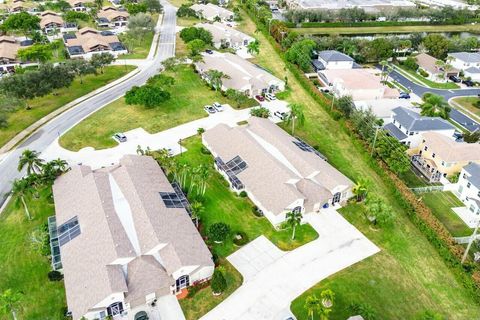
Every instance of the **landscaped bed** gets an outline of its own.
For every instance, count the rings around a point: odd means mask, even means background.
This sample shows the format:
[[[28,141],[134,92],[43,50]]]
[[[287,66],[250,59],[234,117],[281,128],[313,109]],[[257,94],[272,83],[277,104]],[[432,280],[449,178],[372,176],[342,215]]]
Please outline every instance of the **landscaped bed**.
[[[142,106],[126,105],[124,98],[115,101],[96,112],[77,125],[60,138],[60,144],[65,148],[76,151],[88,146],[100,149],[112,147],[118,143],[111,138],[115,132],[123,132],[141,127],[150,133],[154,133],[164,130],[207,116],[203,107],[216,101],[234,106],[235,103],[224,97],[221,93],[210,89],[200,77],[190,66],[182,65],[175,73],[171,72],[165,73],[175,78],[175,84],[167,90],[172,93],[171,98],[157,107],[148,109]],[[250,107],[254,102],[251,98],[244,107]]]
[[[83,77],[83,85],[78,78],[74,80],[70,87],[57,90],[43,97],[36,98],[28,101],[31,110],[21,109],[8,114],[8,128],[0,128],[0,145],[1,147],[23,130],[43,117],[68,103],[117,79],[125,75],[136,68],[128,65],[126,66],[107,66],[104,73],[99,73],[96,75],[87,75]]]
[[[425,203],[432,211],[433,214],[440,220],[453,236],[457,237],[468,236],[472,234],[473,230],[469,228],[451,208],[458,207],[464,207],[465,205],[451,192],[431,192],[427,193],[423,193],[419,195]]]

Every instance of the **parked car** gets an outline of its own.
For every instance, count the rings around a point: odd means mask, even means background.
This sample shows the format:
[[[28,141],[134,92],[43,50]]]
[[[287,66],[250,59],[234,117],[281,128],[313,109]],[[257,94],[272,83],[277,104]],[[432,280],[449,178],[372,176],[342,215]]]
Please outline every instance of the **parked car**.
[[[204,51],[208,54],[213,54],[213,50],[209,49],[207,49]]]
[[[460,83],[461,81],[461,79],[456,76],[452,75],[448,77],[450,78],[449,79],[453,82],[456,83]]]
[[[330,93],[330,90],[324,87],[318,86],[317,85],[317,89],[321,92],[326,93]]]
[[[285,120],[288,115],[286,112],[275,111],[274,113],[274,117],[275,116],[281,119],[281,120]]]
[[[462,83],[466,85],[468,87],[472,87],[474,86],[474,82],[470,80],[463,80]]]
[[[409,99],[411,98],[409,93],[405,92],[401,92],[399,96],[399,99]]]
[[[257,95],[256,94],[255,99],[260,102],[264,102],[265,101],[265,97],[264,97],[261,95]]]
[[[217,102],[215,102],[214,101],[213,106],[215,110],[215,111],[220,112],[224,111],[225,110],[224,106]]]
[[[216,113],[216,111],[214,107],[210,105],[206,105],[205,107],[204,105],[204,109],[207,113],[212,114]]]
[[[272,101],[276,100],[276,96],[274,94],[268,93],[265,95],[265,97],[268,101]]]
[[[121,133],[115,133],[113,137],[114,137],[114,139],[120,142],[126,142],[127,140],[127,136],[126,138],[125,134]]]

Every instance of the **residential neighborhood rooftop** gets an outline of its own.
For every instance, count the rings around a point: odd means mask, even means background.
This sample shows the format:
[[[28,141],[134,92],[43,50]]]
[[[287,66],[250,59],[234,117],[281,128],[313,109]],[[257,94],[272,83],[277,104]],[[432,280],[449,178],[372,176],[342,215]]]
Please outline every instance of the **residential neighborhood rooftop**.
[[[431,150],[441,159],[447,162],[476,161],[480,161],[480,144],[477,143],[471,144],[463,142],[457,142],[452,139],[441,134],[436,132],[426,132],[422,134],[425,144]]]
[[[201,14],[205,19],[209,20],[213,20],[217,16],[222,19],[227,20],[233,17],[234,13],[231,11],[211,3],[206,3],[208,4],[195,4],[190,7],[192,9],[199,14]]]
[[[404,127],[410,131],[422,131],[443,130],[454,129],[455,127],[447,121],[439,117],[431,117],[423,116],[416,112],[412,110],[403,107],[399,107],[392,110],[393,114],[394,112],[393,118],[397,121]]]
[[[334,50],[326,50],[324,51],[320,51],[318,54],[319,58],[327,62],[334,61],[354,61],[354,59],[347,55],[338,51]]]
[[[449,53],[449,55],[457,59],[461,60],[465,62],[473,63],[480,62],[480,54],[475,52],[456,52],[452,53]]]
[[[470,174],[469,178],[468,176],[467,179],[468,181],[472,183],[472,185],[477,186],[480,190],[480,164],[478,163],[473,162],[464,167],[464,170]]]

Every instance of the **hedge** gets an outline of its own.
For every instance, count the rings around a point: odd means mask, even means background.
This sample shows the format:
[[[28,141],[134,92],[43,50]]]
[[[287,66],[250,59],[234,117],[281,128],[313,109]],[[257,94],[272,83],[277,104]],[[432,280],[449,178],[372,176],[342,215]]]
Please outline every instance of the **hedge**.
[[[463,22],[459,23],[456,21],[450,20],[445,21],[438,21],[440,22],[430,21],[374,21],[352,22],[306,22],[299,24],[303,28],[307,28],[330,27],[371,27],[404,26],[412,26],[435,25],[455,25],[464,24]],[[465,23],[478,22],[479,23],[480,19],[471,19],[473,20]]]

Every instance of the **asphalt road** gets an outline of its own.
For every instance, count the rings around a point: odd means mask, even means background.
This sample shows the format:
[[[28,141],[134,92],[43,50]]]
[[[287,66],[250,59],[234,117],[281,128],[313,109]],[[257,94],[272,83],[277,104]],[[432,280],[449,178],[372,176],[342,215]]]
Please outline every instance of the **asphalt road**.
[[[18,160],[23,150],[28,149],[35,150],[41,152],[53,142],[58,137],[67,131],[77,123],[92,113],[100,109],[107,104],[121,97],[133,86],[145,83],[147,79],[156,74],[161,66],[161,62],[167,58],[175,55],[175,48],[176,9],[166,1],[161,0],[164,10],[164,15],[161,27],[157,50],[153,60],[141,67],[139,73],[125,81],[81,103],[48,122],[23,142],[19,146],[0,162],[0,206],[2,205],[11,189],[12,180],[22,177],[24,173],[17,171]]]
[[[435,89],[422,86],[415,83],[408,79],[398,72],[399,71],[393,70],[389,76],[405,87],[411,90],[415,94],[421,97],[426,93],[429,92],[442,96],[448,101],[452,98],[462,96],[476,96],[480,93],[480,89],[473,88],[457,89],[453,89],[449,90],[445,89]],[[468,130],[473,132],[480,129],[480,125],[472,119],[463,113],[457,110],[452,108],[450,114],[450,118],[464,127]]]

